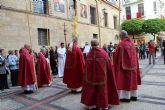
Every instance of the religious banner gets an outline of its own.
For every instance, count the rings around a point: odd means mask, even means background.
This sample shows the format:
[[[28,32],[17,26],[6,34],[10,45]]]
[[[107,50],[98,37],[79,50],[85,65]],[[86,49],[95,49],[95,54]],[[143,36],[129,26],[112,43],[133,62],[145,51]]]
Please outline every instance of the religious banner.
[[[65,8],[64,4],[65,6],[65,1],[63,0],[53,0],[54,4],[54,10],[58,12],[63,12],[64,14],[65,10]]]
[[[43,0],[33,0],[33,5],[34,3],[33,7],[34,5],[34,12],[37,13],[44,13],[44,4]]]
[[[69,13],[70,20],[71,18],[72,20],[75,15],[75,8],[74,10],[75,6],[74,0],[69,0],[69,11],[70,15]]]
[[[87,18],[87,6],[83,4],[80,4],[80,16],[83,18]]]

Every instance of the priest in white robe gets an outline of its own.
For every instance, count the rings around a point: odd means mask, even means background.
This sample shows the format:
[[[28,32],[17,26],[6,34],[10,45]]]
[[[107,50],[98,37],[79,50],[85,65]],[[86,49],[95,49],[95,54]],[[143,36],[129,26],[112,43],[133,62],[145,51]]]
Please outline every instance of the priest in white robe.
[[[57,49],[58,59],[58,75],[60,78],[63,77],[65,64],[66,56],[66,48],[64,47],[64,43],[61,43],[59,48]]]
[[[84,59],[86,59],[87,56],[91,48],[91,47],[87,41],[85,44],[85,46],[83,50]]]

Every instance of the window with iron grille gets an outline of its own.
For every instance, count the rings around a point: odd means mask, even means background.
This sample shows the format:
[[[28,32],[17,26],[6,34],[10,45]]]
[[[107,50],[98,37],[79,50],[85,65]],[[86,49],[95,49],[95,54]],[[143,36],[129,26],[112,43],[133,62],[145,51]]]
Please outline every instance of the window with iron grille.
[[[90,7],[90,12],[91,24],[97,24],[96,15],[96,8],[91,6]]]
[[[104,26],[107,27],[108,27],[108,13],[105,13],[104,11]]]
[[[126,15],[131,15],[131,7],[127,7],[125,9],[126,11]]]
[[[138,4],[138,12],[140,12],[143,17],[144,15],[144,4],[142,3],[143,4]]]
[[[38,44],[42,46],[46,46],[49,45],[50,40],[49,37],[49,29],[38,28]]]
[[[127,3],[131,2],[131,0],[125,0],[125,3]]]
[[[117,29],[117,16],[113,16],[114,24],[114,29]]]
[[[47,14],[48,14],[48,0],[33,0],[34,13]]]
[[[153,9],[155,14],[157,14],[157,6],[156,2],[157,1],[153,2]]]
[[[130,6],[125,8],[126,12],[126,17],[127,19],[131,19],[131,7]]]
[[[93,38],[98,39],[98,34],[93,34]]]

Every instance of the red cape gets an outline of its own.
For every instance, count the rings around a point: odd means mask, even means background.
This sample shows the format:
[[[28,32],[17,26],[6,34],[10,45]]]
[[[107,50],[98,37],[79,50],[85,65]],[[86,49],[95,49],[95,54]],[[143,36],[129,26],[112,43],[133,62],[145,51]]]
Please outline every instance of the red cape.
[[[114,73],[113,66],[112,68],[111,62],[108,55],[103,49],[99,48],[95,49],[91,49],[87,57],[85,68],[85,72],[83,86],[82,92],[81,103],[82,103],[88,106],[96,105],[99,108],[105,108],[110,104],[114,105],[118,105],[119,103],[119,99],[117,91],[116,83]]]
[[[128,91],[137,90],[137,85],[139,85],[141,84],[141,80],[139,66],[138,58],[137,56],[136,49],[133,42],[132,42],[130,38],[125,38],[121,40],[121,41],[117,47],[114,53],[113,54],[113,60],[115,71],[116,78],[117,84],[118,91],[119,90],[124,90]]]
[[[34,84],[36,80],[35,75],[35,70],[34,65],[33,56],[29,54],[28,50],[26,48],[22,48],[21,50],[19,62],[19,71],[18,75],[19,73],[18,78],[18,86],[25,86]]]
[[[72,50],[71,52],[67,50],[66,56],[66,60],[65,64],[64,73],[63,82],[68,85],[66,86],[69,88],[75,89],[81,87],[82,85],[83,76],[84,70],[85,60],[84,62],[83,54],[80,49],[77,45],[77,44],[75,41],[73,44]]]
[[[37,78],[38,86],[41,86],[45,84],[49,84],[51,80],[52,79],[49,65],[46,59],[42,53],[39,53],[38,56],[36,68]]]

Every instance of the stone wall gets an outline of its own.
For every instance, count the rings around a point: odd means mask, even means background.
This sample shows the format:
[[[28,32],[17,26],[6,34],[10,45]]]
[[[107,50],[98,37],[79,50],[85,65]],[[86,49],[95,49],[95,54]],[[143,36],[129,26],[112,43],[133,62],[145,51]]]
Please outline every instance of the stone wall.
[[[66,24],[67,34],[67,42],[71,42],[72,29],[71,24],[71,20],[68,15],[69,14],[67,10],[67,4],[65,1],[65,13],[57,12],[53,10],[52,0],[49,0],[49,5],[51,10],[48,11],[52,12],[48,15],[41,14],[37,14],[33,13],[32,3],[27,0],[27,5],[26,4],[25,2],[20,2],[23,0],[1,0],[2,5],[0,9],[0,42],[1,40],[0,46],[1,48],[10,49],[18,49],[26,43],[30,43],[30,35],[32,39],[32,45],[35,50],[39,50],[40,46],[38,44],[38,33],[37,29],[40,28],[48,28],[50,31],[50,45],[53,46],[58,45],[59,47],[60,42],[64,42],[64,23]],[[103,2],[99,4],[100,23],[101,25],[101,37],[102,45],[105,43],[109,44],[110,41],[114,43],[114,36],[118,34],[118,30],[113,29],[114,25],[113,20],[113,15],[118,16],[118,10],[117,8]],[[82,4],[88,5],[87,6],[87,18],[82,18],[79,13],[80,9],[79,5],[82,1],[78,2],[78,19],[79,43],[80,46],[84,46],[85,42],[89,42],[93,38],[93,34],[98,34],[98,29],[97,25],[94,25],[90,24],[90,6],[96,6],[95,4],[95,0],[85,0],[88,2],[82,2]],[[103,21],[102,10],[103,8],[107,9],[105,10],[108,14],[108,27],[104,27],[103,25]],[[28,26],[28,17],[29,19],[29,27]],[[30,34],[29,32],[29,28],[30,26]],[[27,6],[27,10],[26,11],[26,6]]]

